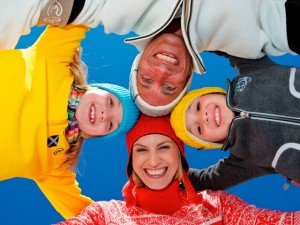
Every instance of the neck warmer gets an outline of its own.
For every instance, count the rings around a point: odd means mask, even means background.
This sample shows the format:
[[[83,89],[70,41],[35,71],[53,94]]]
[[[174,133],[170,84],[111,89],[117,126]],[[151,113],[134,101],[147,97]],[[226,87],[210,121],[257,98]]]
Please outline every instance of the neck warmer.
[[[183,206],[189,204],[203,204],[206,208],[211,208],[210,203],[203,201],[202,195],[197,195],[190,181],[186,172],[184,172],[183,181],[183,188],[181,188],[181,183],[177,180],[172,181],[166,188],[159,190],[153,190],[146,187],[140,187],[136,188],[132,176],[130,179],[124,186],[122,192],[124,198],[127,206],[128,207],[136,206],[140,208],[148,211],[151,213],[170,215],[174,213],[179,210]]]
[[[145,187],[140,187],[136,189],[136,206],[141,208],[149,212],[157,214],[171,215],[180,209],[184,205],[187,203],[186,199],[186,195],[184,191],[180,189],[180,185],[178,181],[179,180],[175,180],[165,188],[160,190],[153,190],[149,188]]]
[[[78,123],[75,117],[75,113],[79,103],[82,96],[85,92],[85,90],[73,84],[71,87],[70,93],[68,101],[67,114],[68,112],[68,126],[66,129],[66,137],[67,141],[71,144],[75,143],[77,139],[79,134],[79,130]]]

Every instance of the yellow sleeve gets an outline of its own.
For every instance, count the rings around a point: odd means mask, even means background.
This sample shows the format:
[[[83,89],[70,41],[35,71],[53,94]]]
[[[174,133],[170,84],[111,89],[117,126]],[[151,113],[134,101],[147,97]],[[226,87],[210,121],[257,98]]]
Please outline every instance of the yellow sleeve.
[[[81,194],[81,190],[78,186],[78,182],[76,180],[76,175],[69,171],[59,175],[47,175],[44,179],[36,181],[37,184],[41,190],[56,210],[66,219],[73,217],[80,213],[86,206],[93,202],[93,200]]]
[[[85,34],[89,28],[81,25],[76,26],[70,25],[63,28],[52,26],[48,26],[35,43],[32,47],[36,49],[37,51],[45,56],[53,59],[63,63],[68,63],[72,61],[74,54],[77,48],[80,47],[80,42],[85,38]]]

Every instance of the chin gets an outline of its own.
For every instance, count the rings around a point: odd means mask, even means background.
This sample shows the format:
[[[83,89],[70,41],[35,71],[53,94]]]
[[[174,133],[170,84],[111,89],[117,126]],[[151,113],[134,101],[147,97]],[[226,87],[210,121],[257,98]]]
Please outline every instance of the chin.
[[[157,190],[161,190],[167,187],[169,184],[164,185],[160,184],[156,185],[152,185],[152,188],[150,189]]]

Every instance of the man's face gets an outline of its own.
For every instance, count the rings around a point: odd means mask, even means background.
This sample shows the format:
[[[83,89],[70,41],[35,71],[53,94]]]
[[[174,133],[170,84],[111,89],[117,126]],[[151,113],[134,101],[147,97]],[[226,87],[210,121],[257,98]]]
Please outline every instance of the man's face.
[[[141,97],[145,101],[149,104],[155,106],[166,105],[172,102],[180,94],[184,87],[188,78],[191,74],[191,57],[182,38],[174,34],[166,33],[159,36],[150,42],[145,49],[141,57],[138,69],[137,80],[137,87]]]

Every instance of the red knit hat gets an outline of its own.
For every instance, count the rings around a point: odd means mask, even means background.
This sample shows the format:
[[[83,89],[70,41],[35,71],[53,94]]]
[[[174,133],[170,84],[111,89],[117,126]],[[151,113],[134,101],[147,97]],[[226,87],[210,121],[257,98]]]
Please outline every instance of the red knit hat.
[[[183,170],[188,171],[189,167],[187,162],[185,158],[184,145],[184,144],[176,135],[170,123],[170,118],[169,116],[157,117],[152,117],[142,114],[141,114],[138,120],[132,129],[128,132],[126,136],[127,148],[129,157],[129,161],[127,165],[127,174],[129,178],[133,172],[131,158],[132,148],[134,144],[140,137],[151,134],[159,134],[164,135],[172,139],[177,145],[181,153]]]

